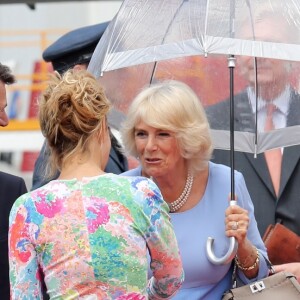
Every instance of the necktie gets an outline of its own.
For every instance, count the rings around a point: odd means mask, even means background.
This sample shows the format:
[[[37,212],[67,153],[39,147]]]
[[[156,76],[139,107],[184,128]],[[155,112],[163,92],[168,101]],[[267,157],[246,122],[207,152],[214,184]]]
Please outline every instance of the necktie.
[[[275,192],[277,196],[279,191],[280,183],[281,170],[282,156],[281,150],[282,149],[278,148],[277,149],[269,150],[265,152],[265,156],[269,171]],[[276,106],[273,104],[267,104],[266,108],[267,112],[265,124],[265,132],[269,131],[274,129],[273,117],[273,113],[277,110]]]

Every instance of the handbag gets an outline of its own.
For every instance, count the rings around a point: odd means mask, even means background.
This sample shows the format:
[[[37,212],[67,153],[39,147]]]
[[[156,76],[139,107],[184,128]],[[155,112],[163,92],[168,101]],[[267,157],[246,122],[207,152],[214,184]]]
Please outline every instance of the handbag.
[[[276,223],[275,225],[269,225],[263,237],[263,240],[267,249],[269,259],[272,264],[281,264],[295,262],[300,262],[300,237],[295,233],[280,223]]]
[[[294,275],[290,273],[285,272],[281,272],[274,274],[271,264],[268,260],[266,260],[269,266],[272,273],[267,277],[258,281],[239,287],[231,289],[224,293],[222,300],[288,300],[300,300],[300,285]],[[236,264],[234,264],[234,269],[232,279],[233,287],[236,286]]]

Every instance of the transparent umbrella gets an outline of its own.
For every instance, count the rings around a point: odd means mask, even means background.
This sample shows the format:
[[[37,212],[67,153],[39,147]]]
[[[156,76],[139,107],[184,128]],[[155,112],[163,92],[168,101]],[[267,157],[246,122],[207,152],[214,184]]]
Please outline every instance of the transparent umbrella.
[[[269,149],[300,144],[300,117],[295,108],[298,102],[300,49],[300,2],[296,0],[166,0],[125,0],[118,13],[109,25],[94,53],[89,68],[104,86],[107,94],[118,111],[125,114],[132,98],[146,85],[165,79],[174,79],[183,81],[193,88],[199,97],[206,109],[210,124],[215,148],[231,150],[232,185],[230,194],[234,195],[234,150],[257,154]],[[271,97],[280,99],[285,92],[294,96],[290,111],[283,111],[287,116],[286,124],[282,123],[279,127],[284,127],[266,132],[261,131],[263,124],[258,117],[263,100]],[[236,248],[231,239],[231,250],[221,259],[215,257],[211,260],[215,263],[228,262]],[[252,103],[243,100],[246,94],[251,95]],[[209,250],[209,257],[214,255]]]

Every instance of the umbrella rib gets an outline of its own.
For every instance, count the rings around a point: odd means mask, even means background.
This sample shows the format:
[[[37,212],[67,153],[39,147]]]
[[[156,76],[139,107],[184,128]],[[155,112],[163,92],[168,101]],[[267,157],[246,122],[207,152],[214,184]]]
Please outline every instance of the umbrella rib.
[[[205,17],[204,34],[204,35],[202,39],[203,46],[205,58],[207,55],[207,48],[205,40],[206,40],[208,24],[208,12],[210,5],[210,0],[207,0],[206,10]]]
[[[254,151],[254,156],[256,159],[257,155],[257,151],[258,133],[258,83],[257,64],[257,57],[254,57],[254,62],[255,82],[255,132]],[[246,1],[249,10],[250,18],[252,33],[252,38],[255,42],[255,30],[253,22],[253,15],[252,8],[251,4],[249,0]]]
[[[176,10],[176,11],[167,28],[165,35],[163,37],[161,44],[164,44],[165,39],[173,22],[181,8],[186,0],[183,0],[179,6]],[[156,72],[157,66],[157,60],[156,62],[155,60],[154,65],[151,75],[150,80],[150,85],[152,84],[154,76]]]

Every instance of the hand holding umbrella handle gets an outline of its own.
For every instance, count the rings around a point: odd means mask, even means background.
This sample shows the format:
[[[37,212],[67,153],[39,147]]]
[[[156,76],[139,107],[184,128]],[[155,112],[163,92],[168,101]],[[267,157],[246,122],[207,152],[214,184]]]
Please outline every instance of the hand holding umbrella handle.
[[[238,248],[238,244],[236,239],[234,237],[230,237],[230,243],[229,248],[227,252],[224,256],[219,258],[215,256],[213,252],[213,248],[214,238],[208,237],[206,245],[206,249],[208,260],[212,263],[216,265],[226,264],[230,263],[235,256]],[[230,200],[230,205],[235,205],[238,203],[234,200]]]

